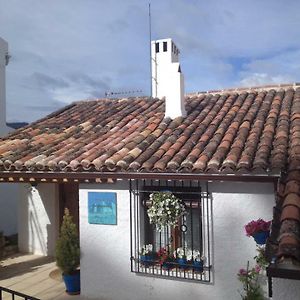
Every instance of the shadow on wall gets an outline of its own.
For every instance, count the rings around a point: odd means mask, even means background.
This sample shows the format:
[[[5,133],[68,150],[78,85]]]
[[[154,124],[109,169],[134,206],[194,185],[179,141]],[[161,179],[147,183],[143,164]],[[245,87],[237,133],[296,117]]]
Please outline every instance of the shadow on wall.
[[[30,204],[29,202],[30,209],[29,218],[30,240],[30,247],[35,253],[34,249],[38,248],[42,255],[47,253],[46,238],[43,233],[43,229],[40,220],[41,216],[42,218],[43,211],[41,210],[38,212],[35,201],[36,201],[37,203],[38,199],[33,199],[35,198],[32,193],[39,193],[39,192],[36,188],[32,187],[31,192],[31,193],[29,197]],[[42,201],[42,196],[41,199]]]

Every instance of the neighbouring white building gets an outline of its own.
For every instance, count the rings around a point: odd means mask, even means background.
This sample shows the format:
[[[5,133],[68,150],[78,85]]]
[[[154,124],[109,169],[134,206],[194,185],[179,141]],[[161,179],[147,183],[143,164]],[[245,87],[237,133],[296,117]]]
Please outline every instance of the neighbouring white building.
[[[1,193],[0,201],[0,231],[3,231],[5,235],[9,235],[17,233],[17,202],[18,194],[17,187],[13,185],[8,184],[4,184],[0,186],[0,195]],[[5,40],[0,37],[0,136],[4,136],[12,130],[14,130],[6,125],[6,73],[5,69],[9,62],[8,44]]]
[[[296,299],[300,293],[299,276],[300,249],[299,242],[300,174],[299,166],[300,156],[298,141],[300,130],[300,89],[296,84],[284,85],[189,94],[182,98],[180,87],[173,99],[162,93],[163,99],[142,97],[125,99],[103,99],[77,102],[3,139],[0,143],[0,181],[17,184],[21,187],[19,244],[21,250],[44,255],[53,255],[64,208],[68,207],[79,227],[81,251],[81,296],[87,299],[121,300],[196,299],[240,299],[241,285],[237,278],[238,269],[246,267],[248,259],[253,267],[256,243],[244,233],[244,224],[259,218],[273,221],[271,233],[266,246],[266,255],[270,263],[268,274],[274,299]],[[183,202],[187,211],[176,228],[168,227],[159,232],[150,224],[147,211],[152,204],[150,194],[157,192],[171,192]],[[204,257],[202,269],[191,261],[183,265],[171,258],[173,251],[183,246]],[[177,50],[171,40],[161,40],[151,44],[165,52]],[[159,255],[147,261],[141,255],[141,248],[150,243]],[[176,107],[184,106],[184,110],[176,110],[176,116],[172,117],[166,111],[173,100]],[[155,61],[159,72],[159,50]],[[159,83],[159,73],[154,81]],[[170,63],[179,62],[172,58]],[[264,287],[266,293],[268,288],[265,282]]]

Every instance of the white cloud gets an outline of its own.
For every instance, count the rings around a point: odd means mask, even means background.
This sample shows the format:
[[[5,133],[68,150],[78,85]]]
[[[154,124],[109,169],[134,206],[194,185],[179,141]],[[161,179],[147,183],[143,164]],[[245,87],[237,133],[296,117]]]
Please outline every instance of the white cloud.
[[[264,73],[254,73],[250,75],[245,77],[240,81],[241,85],[241,86],[245,86],[247,87],[263,85],[268,84],[273,84],[288,83],[292,81],[291,78],[292,77],[280,75],[274,76]]]
[[[300,75],[300,50],[291,50],[272,57],[267,58],[263,59],[254,59],[249,63],[243,65],[243,69],[239,72],[239,80],[238,85],[247,86],[260,85],[267,84],[290,83],[299,81]]]
[[[17,119],[31,121],[43,115],[41,104],[45,106],[44,113],[48,113],[50,108],[79,99],[101,96],[108,89],[113,91],[128,90],[143,90],[144,94],[149,94],[148,0],[110,1],[53,0],[49,1],[29,0],[24,1],[12,0],[0,0],[0,36],[8,40],[12,59],[7,69],[8,76],[7,93],[8,119]],[[167,0],[163,1],[152,0],[152,38],[172,37],[181,49],[182,70],[184,71],[186,91],[194,91],[224,88],[242,84],[249,85],[282,81],[299,81],[300,75],[299,61],[300,37],[300,1],[266,0],[216,0],[209,1],[199,0]],[[248,62],[237,65],[233,58],[241,58]],[[34,79],[33,74],[44,74]],[[69,74],[77,74],[76,80]],[[16,111],[15,106],[21,108]],[[34,107],[38,108],[34,114]]]

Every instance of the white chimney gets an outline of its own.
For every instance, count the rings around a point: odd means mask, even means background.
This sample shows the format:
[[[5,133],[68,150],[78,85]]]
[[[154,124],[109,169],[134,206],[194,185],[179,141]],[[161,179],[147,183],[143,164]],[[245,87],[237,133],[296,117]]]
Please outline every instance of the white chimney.
[[[6,82],[5,69],[9,59],[8,50],[8,44],[5,40],[0,37],[0,135],[7,132],[6,127]]]
[[[173,39],[163,39],[159,40],[151,41],[152,79],[152,97],[160,98],[165,97],[165,117],[169,117],[173,119],[177,117],[186,115],[184,104],[184,79],[179,62],[179,50],[172,40]]]

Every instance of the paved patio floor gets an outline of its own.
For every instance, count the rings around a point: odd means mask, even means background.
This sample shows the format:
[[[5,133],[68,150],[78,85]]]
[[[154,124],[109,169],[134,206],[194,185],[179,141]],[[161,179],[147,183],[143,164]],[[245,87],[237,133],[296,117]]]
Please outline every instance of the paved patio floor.
[[[26,294],[30,296],[33,296],[42,300],[74,300],[83,299],[79,296],[70,296],[65,293],[65,288],[59,271],[58,271],[53,258],[33,255],[19,254],[6,259],[1,263],[0,270],[0,286]],[[11,300],[12,297],[3,292],[3,300]],[[16,300],[21,298],[15,297]]]

